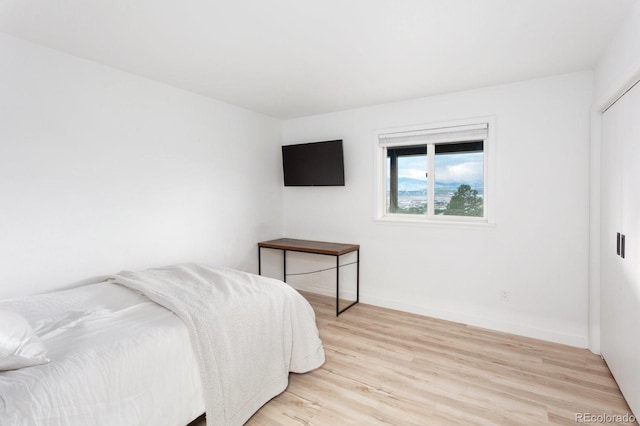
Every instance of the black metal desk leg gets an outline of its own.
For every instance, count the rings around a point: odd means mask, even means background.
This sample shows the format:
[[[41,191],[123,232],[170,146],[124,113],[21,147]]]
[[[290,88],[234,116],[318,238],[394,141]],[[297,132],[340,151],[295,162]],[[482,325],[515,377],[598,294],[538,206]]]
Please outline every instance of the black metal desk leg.
[[[339,272],[340,264],[339,266],[340,255],[336,256],[336,316],[339,316],[340,312],[339,285]]]
[[[336,304],[336,316],[338,316],[359,302],[359,250],[357,250],[356,266],[357,270],[356,283],[356,300],[351,303],[347,306],[342,309],[341,310],[339,306],[340,302],[339,295],[339,270],[340,266],[338,261],[336,267],[337,271],[337,282],[336,289],[337,287]]]
[[[286,274],[286,250],[283,250],[283,280],[286,284],[287,275]]]
[[[357,289],[356,302],[359,302],[359,248],[356,253],[357,253],[356,265],[357,271],[357,282],[356,280]]]
[[[258,275],[261,275],[261,248],[262,247],[258,246]]]

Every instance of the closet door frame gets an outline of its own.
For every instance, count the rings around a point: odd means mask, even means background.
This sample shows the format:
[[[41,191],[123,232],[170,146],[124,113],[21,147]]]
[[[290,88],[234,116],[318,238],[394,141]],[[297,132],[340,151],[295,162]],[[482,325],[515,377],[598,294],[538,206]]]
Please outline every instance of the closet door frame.
[[[629,405],[636,415],[640,413],[640,341],[637,337],[637,326],[640,322],[640,256],[638,248],[640,239],[640,119],[640,83],[617,100],[602,116],[600,200],[601,204],[600,217],[600,267],[600,308],[601,352]]]

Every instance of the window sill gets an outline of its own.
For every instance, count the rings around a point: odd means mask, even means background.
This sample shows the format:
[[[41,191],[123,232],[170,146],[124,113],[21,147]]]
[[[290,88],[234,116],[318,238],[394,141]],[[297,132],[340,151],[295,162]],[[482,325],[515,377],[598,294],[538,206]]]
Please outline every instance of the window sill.
[[[496,227],[496,223],[485,220],[436,220],[419,217],[399,216],[386,216],[375,218],[374,222],[382,224],[405,225],[417,225],[430,227],[451,228],[474,229],[492,229]]]

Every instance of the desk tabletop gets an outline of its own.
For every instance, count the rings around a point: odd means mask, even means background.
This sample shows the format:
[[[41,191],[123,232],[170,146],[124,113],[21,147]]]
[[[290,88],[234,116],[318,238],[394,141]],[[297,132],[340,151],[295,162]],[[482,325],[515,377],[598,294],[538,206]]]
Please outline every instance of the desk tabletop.
[[[282,238],[273,240],[260,242],[257,244],[260,247],[311,253],[332,255],[337,256],[358,250],[361,246],[354,244],[345,244],[341,243],[317,241],[293,239],[289,238]]]

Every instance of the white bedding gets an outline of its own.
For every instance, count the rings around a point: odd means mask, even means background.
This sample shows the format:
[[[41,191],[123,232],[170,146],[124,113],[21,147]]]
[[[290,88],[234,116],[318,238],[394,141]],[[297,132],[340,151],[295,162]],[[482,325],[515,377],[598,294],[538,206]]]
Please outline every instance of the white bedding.
[[[317,330],[314,311],[301,295],[281,281],[227,269],[194,264],[184,264],[170,267],[151,269],[139,272],[122,272],[115,276],[114,281],[140,291],[152,300],[172,310],[183,320],[189,329],[203,385],[208,425],[242,425],[261,406],[286,388],[289,372],[307,372],[324,364],[324,351]]]
[[[176,315],[139,294],[122,286],[104,282],[69,290],[0,302],[0,309],[8,309],[17,312],[27,319],[46,347],[51,363],[0,373],[0,425],[109,425],[185,425],[205,411],[201,383],[187,327]]]
[[[137,273],[121,273],[117,278],[119,282],[146,292],[148,297],[122,286],[107,282],[59,292],[1,301],[0,308],[15,312],[25,317],[48,351],[49,363],[0,373],[0,425],[48,426],[125,425],[181,426],[190,422],[206,410],[209,425],[238,425],[243,423],[263,404],[286,388],[289,372],[305,372],[318,367],[324,362],[324,353],[315,323],[315,314],[309,304],[293,289],[279,281],[226,269],[214,269],[198,265],[180,265]],[[165,305],[181,316],[153,302]]]

